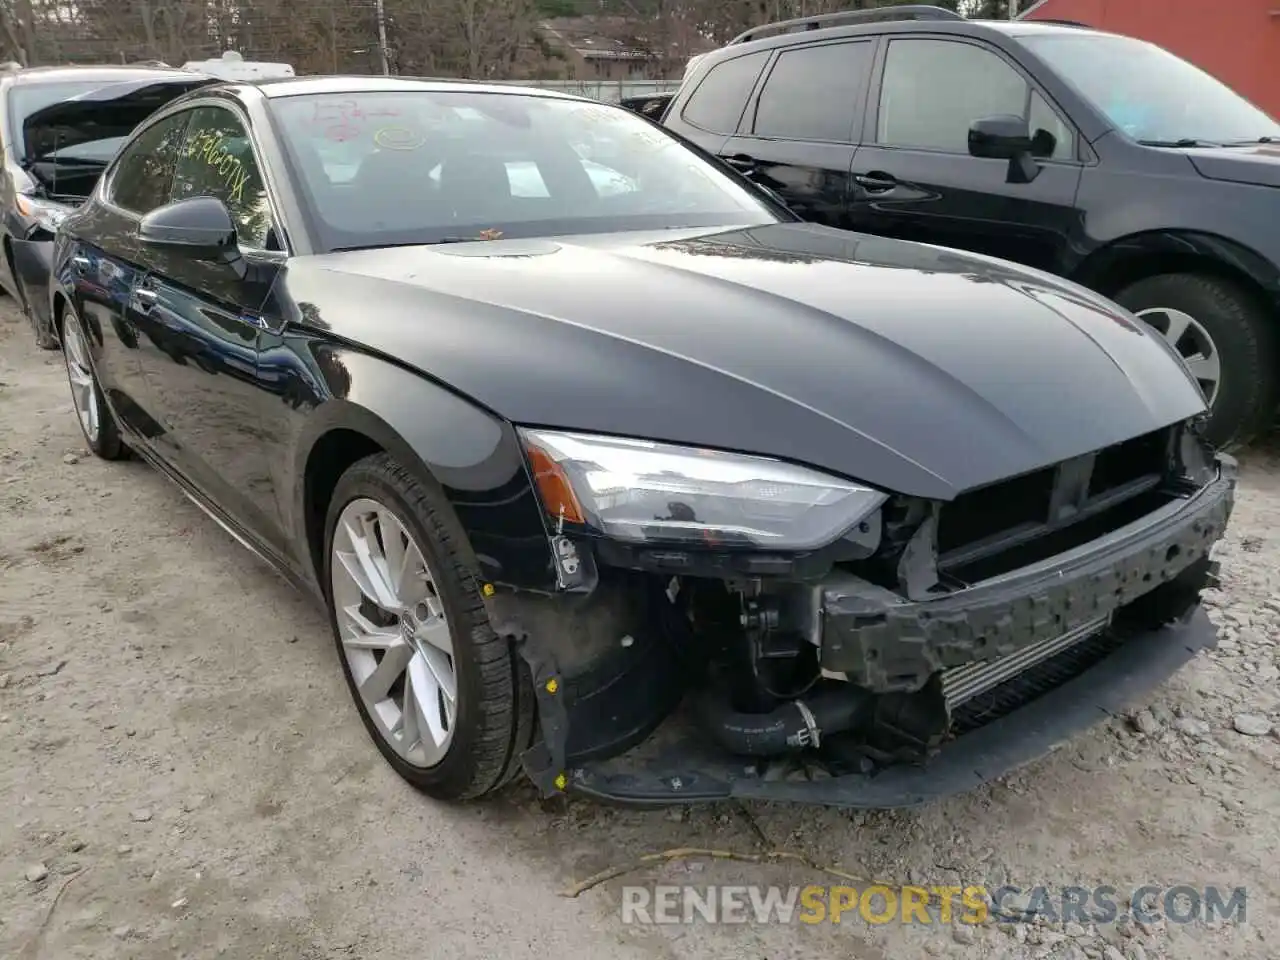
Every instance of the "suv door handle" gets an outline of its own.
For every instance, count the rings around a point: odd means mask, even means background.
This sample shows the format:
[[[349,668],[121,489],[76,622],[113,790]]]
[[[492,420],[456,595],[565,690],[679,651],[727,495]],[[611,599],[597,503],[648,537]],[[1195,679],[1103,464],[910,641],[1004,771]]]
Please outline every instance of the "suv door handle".
[[[756,159],[744,154],[738,154],[724,159],[727,164],[743,173],[749,173],[755,170],[758,164]]]
[[[874,171],[864,174],[855,174],[853,178],[856,183],[871,193],[881,193],[894,189],[899,183],[892,175],[878,171]]]

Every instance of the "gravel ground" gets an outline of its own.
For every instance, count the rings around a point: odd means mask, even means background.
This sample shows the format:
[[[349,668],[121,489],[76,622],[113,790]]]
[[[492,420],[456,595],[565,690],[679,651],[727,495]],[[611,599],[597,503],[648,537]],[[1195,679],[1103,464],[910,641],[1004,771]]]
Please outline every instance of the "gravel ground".
[[[1280,931],[1271,912],[1280,883],[1277,766],[1280,761],[1277,633],[1280,620],[1280,445],[1273,442],[1244,460],[1241,499],[1222,555],[1226,584],[1209,602],[1227,637],[1222,649],[1191,664],[1150,699],[1001,783],[915,812],[863,814],[767,805],[637,813],[557,800],[543,804],[523,785],[484,807],[443,808],[411,792],[377,756],[350,705],[323,618],[151,470],[138,463],[106,464],[88,455],[74,422],[60,359],[36,349],[6,300],[0,306],[0,752],[0,957],[68,958],[510,958],[568,954],[608,958],[984,957],[1124,960],[1276,956]],[[1085,925],[1044,922],[967,927],[845,924],[625,925],[619,917],[623,883],[824,883],[832,880],[802,864],[683,860],[614,879],[571,900],[558,894],[565,884],[641,854],[690,845],[754,854],[775,847],[888,883],[1112,886],[1127,891],[1143,884],[1248,886],[1247,923]]]

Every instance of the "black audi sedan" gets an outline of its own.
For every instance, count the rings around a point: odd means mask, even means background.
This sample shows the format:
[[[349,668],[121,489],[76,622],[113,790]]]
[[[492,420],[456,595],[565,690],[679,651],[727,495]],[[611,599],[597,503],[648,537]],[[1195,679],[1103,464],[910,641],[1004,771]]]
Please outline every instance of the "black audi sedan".
[[[217,79],[155,66],[55,66],[21,69],[0,77],[0,186],[0,287],[16,300],[33,325],[38,345],[52,349],[59,346],[48,314],[50,262],[53,237],[60,219],[91,193],[95,182],[130,131],[145,117],[179,95]]]
[[[139,127],[56,239],[51,313],[60,331],[75,410],[89,446],[106,460],[135,453],[167,476],[239,541],[324,604],[355,706],[377,747],[400,776],[438,799],[485,796],[522,771],[542,788],[647,804],[755,797],[855,806],[909,805],[971,786],[1036,756],[1166,676],[1217,637],[1197,603],[1234,501],[1235,466],[1201,439],[1206,399],[1168,344],[1123,309],[1075,285],[995,259],[803,224],[736,172],[635,113],[570,96],[503,86],[381,78],[310,78],[204,88],[171,103]]]

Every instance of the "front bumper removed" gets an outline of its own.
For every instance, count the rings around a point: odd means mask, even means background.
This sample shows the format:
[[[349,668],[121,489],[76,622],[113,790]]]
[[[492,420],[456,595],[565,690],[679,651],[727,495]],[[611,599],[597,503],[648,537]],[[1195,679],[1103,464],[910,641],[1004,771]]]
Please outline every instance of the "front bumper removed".
[[[940,735],[919,755],[847,752],[823,738],[821,748],[762,762],[728,751],[692,715],[690,701],[678,706],[678,688],[662,681],[680,669],[678,645],[645,644],[646,658],[637,658],[616,681],[627,688],[651,691],[651,701],[673,695],[660,710],[646,712],[653,722],[627,712],[626,703],[639,712],[644,698],[598,696],[589,710],[557,684],[555,663],[529,657],[544,738],[522,756],[526,772],[545,794],[570,791],[630,805],[673,805],[739,799],[793,801],[849,808],[912,807],[977,787],[1051,751],[1081,731],[1124,710],[1202,651],[1217,645],[1217,633],[1198,603],[1201,588],[1213,582],[1212,547],[1223,534],[1234,504],[1235,461],[1219,458],[1215,479],[1184,497],[1084,546],[956,592],[918,603],[836,572],[816,587],[820,628],[813,637],[824,674],[853,695],[879,702],[942,703]],[[573,749],[573,733],[616,728],[628,733],[595,754]],[[806,709],[811,738],[800,742],[818,748],[818,730]]]
[[[1234,505],[1235,463],[1222,461],[1218,478],[1185,500],[1177,500],[1138,521],[1068,553],[940,598],[913,602],[852,577],[830,580],[822,589],[821,667],[875,693],[917,690],[936,672],[971,663],[1003,658],[1023,648],[1046,642],[1108,615],[1175,578],[1205,556],[1224,533]]]
[[[966,792],[1039,758],[1098,722],[1124,712],[1136,698],[1157,686],[1202,651],[1217,646],[1217,632],[1199,607],[1183,622],[1130,638],[1101,662],[1012,713],[949,742],[924,766],[893,765],[870,775],[855,773],[817,779],[802,777],[771,780],[753,775],[754,768],[721,752],[700,731],[692,729],[666,743],[642,761],[620,768],[625,755],[611,762],[585,765],[568,773],[568,789],[604,801],[633,805],[664,806],[740,799],[797,802],[847,808],[882,809],[912,807]]]

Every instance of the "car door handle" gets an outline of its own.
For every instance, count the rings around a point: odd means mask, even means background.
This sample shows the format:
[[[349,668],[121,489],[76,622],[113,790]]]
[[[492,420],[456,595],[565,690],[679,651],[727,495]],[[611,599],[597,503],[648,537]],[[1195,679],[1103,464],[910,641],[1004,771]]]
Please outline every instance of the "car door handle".
[[[149,305],[156,303],[160,297],[158,291],[153,288],[147,287],[140,287],[135,290],[135,297],[140,302]]]
[[[853,178],[856,183],[869,193],[882,193],[894,189],[899,183],[892,175],[877,171],[864,174],[855,174]]]
[[[732,167],[744,173],[749,173],[755,170],[758,164],[756,159],[746,155],[741,154],[724,158],[725,162]]]
[[[86,257],[77,255],[71,258],[71,263],[77,272],[84,273],[92,266],[91,261]]]

